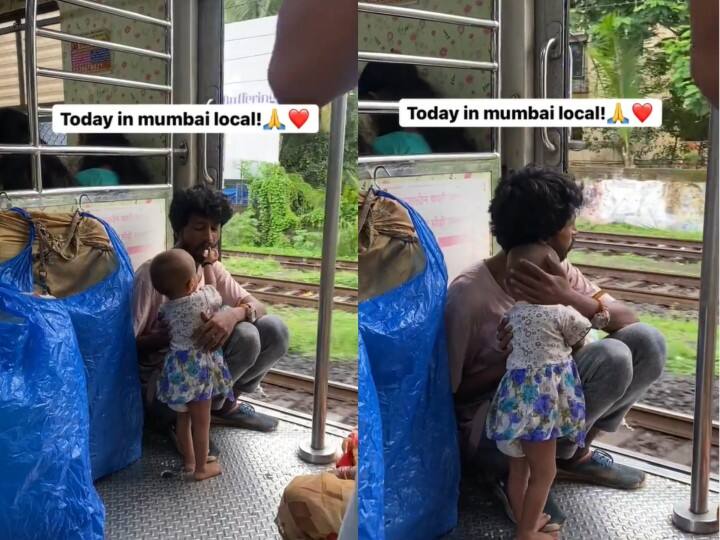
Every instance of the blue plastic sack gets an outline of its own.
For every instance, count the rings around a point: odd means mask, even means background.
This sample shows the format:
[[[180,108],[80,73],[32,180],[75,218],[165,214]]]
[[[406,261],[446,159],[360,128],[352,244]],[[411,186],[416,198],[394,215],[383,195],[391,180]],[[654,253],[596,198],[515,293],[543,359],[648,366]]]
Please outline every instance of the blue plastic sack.
[[[460,471],[457,430],[450,384],[443,322],[447,283],[447,274],[443,256],[431,231],[424,221],[411,207],[387,193],[379,192],[378,196],[396,200],[406,208],[415,227],[427,261],[424,271],[404,284],[378,297],[362,302],[359,307],[359,329],[368,357],[379,401],[384,453],[384,503],[385,535],[388,540],[425,539],[437,538],[456,526]]]
[[[358,413],[359,419],[359,463],[358,486],[358,534],[359,540],[385,540],[384,525],[384,498],[383,487],[384,467],[380,410],[376,390],[371,374],[366,350],[361,336],[359,336],[358,348],[359,352],[358,363],[359,385]]]
[[[111,241],[118,263],[116,270],[97,284],[74,296],[48,301],[61,305],[69,315],[84,362],[90,418],[90,454],[93,480],[124,468],[141,457],[143,410],[131,310],[133,279],[132,265],[123,244],[114,230],[102,220],[84,212],[83,217],[97,220],[103,224]],[[32,242],[34,231],[31,223],[29,243],[20,254],[0,266],[0,284],[25,292],[33,291],[32,260]],[[14,210],[29,220],[28,214],[19,208]]]
[[[0,463],[2,470],[0,477],[0,537],[10,539],[71,539],[98,540],[103,539],[104,507],[92,483],[89,452],[89,421],[84,368],[77,341],[66,310],[60,303],[49,301],[0,286]]]

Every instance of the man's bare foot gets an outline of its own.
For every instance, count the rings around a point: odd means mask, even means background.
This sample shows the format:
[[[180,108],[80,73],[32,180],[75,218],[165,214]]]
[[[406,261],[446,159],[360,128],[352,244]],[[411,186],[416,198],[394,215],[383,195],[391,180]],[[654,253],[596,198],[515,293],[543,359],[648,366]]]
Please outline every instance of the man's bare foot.
[[[221,474],[221,468],[218,462],[212,462],[207,464],[201,469],[196,469],[194,475],[195,481],[201,481]]]
[[[195,463],[194,461],[190,463],[184,463],[183,468],[183,472],[186,473],[194,473],[195,469]]]

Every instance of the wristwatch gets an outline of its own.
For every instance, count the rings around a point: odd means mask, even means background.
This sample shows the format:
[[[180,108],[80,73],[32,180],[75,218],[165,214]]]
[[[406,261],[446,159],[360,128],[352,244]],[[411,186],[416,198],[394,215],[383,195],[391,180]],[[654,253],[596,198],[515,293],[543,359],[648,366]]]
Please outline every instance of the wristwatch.
[[[604,295],[604,291],[598,291],[598,293],[594,294],[593,297],[598,303],[598,308],[596,312],[593,316],[590,322],[593,328],[598,329],[604,329],[609,324],[610,320],[610,313],[608,309],[604,303],[599,298]]]
[[[239,306],[244,307],[246,312],[246,316],[245,320],[253,325],[257,320],[257,314],[255,308],[252,304],[244,303]]]

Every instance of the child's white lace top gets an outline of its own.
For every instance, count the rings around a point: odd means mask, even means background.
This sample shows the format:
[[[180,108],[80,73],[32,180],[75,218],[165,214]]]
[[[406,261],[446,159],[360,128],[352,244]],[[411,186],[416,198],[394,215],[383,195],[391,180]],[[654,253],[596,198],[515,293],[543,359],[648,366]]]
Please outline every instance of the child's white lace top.
[[[539,305],[517,302],[507,314],[508,322],[512,329],[512,351],[507,360],[506,368],[509,370],[543,366],[549,363],[557,363],[565,361],[571,356],[572,346],[581,341],[591,328],[591,322],[572,307],[561,305]]]

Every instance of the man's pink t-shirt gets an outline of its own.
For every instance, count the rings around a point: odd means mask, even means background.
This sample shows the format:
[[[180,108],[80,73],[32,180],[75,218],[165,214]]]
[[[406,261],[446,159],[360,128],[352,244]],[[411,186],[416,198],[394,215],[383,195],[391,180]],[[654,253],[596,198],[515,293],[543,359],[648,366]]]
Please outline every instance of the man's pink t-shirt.
[[[484,261],[467,269],[455,278],[449,287],[445,315],[449,367],[453,393],[457,392],[464,377],[476,375],[486,370],[504,372],[505,356],[498,348],[497,329],[502,318],[515,302],[498,284]],[[477,447],[482,433],[488,404],[497,386],[492,385],[471,399],[463,401],[455,397],[455,407],[463,451],[471,455]],[[584,277],[582,273],[565,260],[563,266],[571,286],[576,291],[588,297],[601,290]],[[607,295],[602,298],[609,303],[612,299]]]
[[[152,284],[150,276],[150,269],[151,259],[142,264],[135,272],[133,299],[133,324],[136,337],[152,331],[158,326],[158,314],[160,306],[167,301],[166,297],[155,290]],[[237,306],[241,300],[250,294],[240,286],[220,262],[215,262],[212,266],[216,282],[215,288],[220,293],[224,305]],[[162,366],[164,353],[157,353],[145,358],[140,358],[141,379],[145,382],[151,372]],[[198,267],[198,288],[205,285],[203,267]]]

